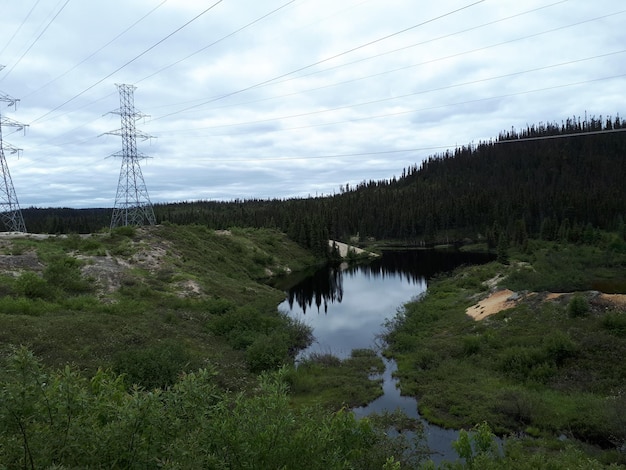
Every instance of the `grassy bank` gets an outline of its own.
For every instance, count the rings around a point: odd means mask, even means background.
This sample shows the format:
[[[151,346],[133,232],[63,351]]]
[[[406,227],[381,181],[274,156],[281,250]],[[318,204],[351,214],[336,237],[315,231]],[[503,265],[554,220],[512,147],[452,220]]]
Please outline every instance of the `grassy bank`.
[[[277,231],[238,229],[214,231],[201,226],[164,225],[137,229],[128,228],[87,236],[51,237],[27,236],[0,238],[0,422],[0,468],[299,468],[304,461],[307,468],[414,468],[426,454],[400,436],[391,439],[386,433],[389,426],[415,426],[392,414],[359,421],[344,407],[365,403],[380,394],[380,385],[368,378],[382,363],[371,351],[356,351],[348,361],[311,360],[297,371],[291,366],[296,352],[311,342],[311,330],[276,310],[285,293],[269,286],[267,280],[314,265],[318,260]]]
[[[180,372],[191,371],[210,363],[218,367],[218,379],[224,387],[239,389],[255,373],[289,363],[295,351],[310,340],[309,330],[277,312],[276,306],[283,298],[282,292],[267,286],[265,280],[312,264],[317,261],[307,252],[276,231],[234,229],[228,232],[216,232],[201,226],[164,226],[138,229],[122,228],[110,233],[66,237],[2,239],[0,264],[3,296],[0,300],[0,341],[4,349],[24,344],[47,365],[59,368],[69,363],[91,375],[100,367],[112,367],[116,372],[125,374],[130,382],[149,387],[170,385]]]
[[[509,252],[510,264],[492,263],[482,266],[464,268],[430,283],[428,293],[422,300],[410,304],[389,324],[386,336],[389,346],[387,353],[397,360],[402,393],[418,397],[420,411],[429,421],[448,427],[470,427],[485,421],[500,435],[514,434],[537,438],[534,445],[545,448],[552,446],[557,450],[573,444],[606,463],[626,461],[619,449],[626,441],[626,367],[623,358],[626,353],[626,313],[622,307],[602,301],[595,293],[585,291],[548,300],[545,291],[568,292],[591,288],[595,280],[623,277],[626,255],[608,246],[579,246],[532,242],[523,252]],[[504,288],[516,291],[538,291],[538,295],[529,295],[515,306],[478,322],[466,315],[465,311],[492,290]]]

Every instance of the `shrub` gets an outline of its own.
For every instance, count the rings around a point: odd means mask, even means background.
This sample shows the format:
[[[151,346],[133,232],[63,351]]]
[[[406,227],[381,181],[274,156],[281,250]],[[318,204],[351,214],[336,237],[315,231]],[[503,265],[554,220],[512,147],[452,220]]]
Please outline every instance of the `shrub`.
[[[126,350],[118,353],[114,359],[114,370],[121,374],[125,374],[129,385],[138,385],[150,389],[167,387],[175,383],[179,375],[189,368],[191,357],[182,345],[172,340],[168,340],[160,344],[147,347],[143,349]]]
[[[470,356],[476,354],[480,351],[481,347],[481,337],[473,335],[471,336],[467,336],[463,337],[463,356]]]
[[[552,359],[557,366],[561,366],[565,360],[575,355],[577,351],[577,346],[567,334],[558,330],[545,337],[544,344],[548,357]]]
[[[136,233],[136,227],[132,226],[122,226],[114,228],[111,232],[111,235],[116,235],[122,237],[132,238],[135,237]]]
[[[617,311],[615,312],[610,312],[604,315],[601,321],[602,327],[608,331],[612,334],[619,337],[626,337],[626,313]]]
[[[325,353],[313,352],[303,361],[301,366],[304,366],[314,364],[319,365],[323,367],[339,367],[341,364],[341,359],[338,357],[330,353]]]
[[[530,377],[533,369],[543,364],[549,359],[544,349],[536,347],[510,347],[501,354],[500,361],[500,370],[505,373],[520,380],[524,380]]]
[[[204,369],[184,375],[172,386],[164,390],[127,389],[121,377],[109,371],[99,370],[90,381],[68,368],[53,373],[44,369],[28,350],[20,349],[6,358],[1,358],[0,371],[0,443],[0,460],[2,468],[290,468],[324,469],[355,468],[366,470],[384,468],[385,462],[402,462],[401,468],[418,468],[420,456],[394,438],[387,437],[383,425],[367,419],[357,420],[351,411],[327,412],[318,407],[291,407],[283,373],[263,374],[255,394],[226,394],[217,389],[212,371]]]
[[[17,298],[9,297],[2,297],[0,300],[0,310],[3,314],[14,315],[42,316],[55,311],[58,310],[58,304],[52,303],[46,300],[39,298],[31,298],[21,297]]]
[[[574,318],[578,317],[582,317],[587,315],[589,311],[589,305],[587,301],[583,296],[579,294],[575,294],[571,299],[567,307],[567,311],[570,317]]]
[[[42,278],[34,272],[24,272],[15,280],[15,290],[17,294],[32,299],[38,298],[43,299],[49,299],[53,297],[53,294],[46,280]]]
[[[75,258],[67,256],[60,256],[52,259],[44,269],[43,276],[50,286],[56,287],[68,293],[73,294],[88,292],[91,288],[89,282],[82,277],[80,270],[81,263]]]
[[[256,337],[250,346],[246,349],[246,360],[251,371],[257,373],[268,370],[274,370],[290,362],[291,358],[289,353],[290,345],[287,337],[280,333],[272,333],[268,335],[262,334]]]

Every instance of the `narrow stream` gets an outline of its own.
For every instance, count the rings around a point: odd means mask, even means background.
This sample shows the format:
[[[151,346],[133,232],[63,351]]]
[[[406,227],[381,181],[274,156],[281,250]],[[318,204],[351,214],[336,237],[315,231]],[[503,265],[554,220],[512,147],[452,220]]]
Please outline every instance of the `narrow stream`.
[[[393,318],[402,305],[424,294],[427,289],[427,280],[437,273],[448,271],[462,264],[479,264],[491,259],[486,255],[465,253],[405,250],[386,252],[380,257],[368,264],[341,269],[326,267],[290,286],[288,280],[281,286],[286,292],[287,298],[278,308],[312,327],[316,341],[300,355],[305,356],[311,353],[330,353],[342,359],[348,357],[353,349],[362,348],[378,349],[377,338],[384,329],[385,321]],[[433,461],[456,460],[456,455],[450,443],[458,438],[458,431],[444,429],[430,424],[421,419],[417,410],[417,402],[414,398],[401,396],[398,385],[393,373],[397,368],[395,361],[384,359],[386,368],[383,377],[383,395],[367,406],[354,409],[355,414],[361,417],[373,412],[393,411],[399,408],[408,416],[422,420],[428,445],[431,451]]]

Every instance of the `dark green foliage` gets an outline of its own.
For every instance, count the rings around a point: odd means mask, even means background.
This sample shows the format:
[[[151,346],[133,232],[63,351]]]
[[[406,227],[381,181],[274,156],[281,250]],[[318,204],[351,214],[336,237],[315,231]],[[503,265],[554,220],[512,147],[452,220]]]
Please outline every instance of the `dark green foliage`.
[[[54,289],[58,289],[65,293],[72,294],[78,294],[87,292],[91,290],[90,284],[82,275],[80,271],[81,264],[76,258],[68,256],[60,256],[50,259],[44,270],[43,275],[49,286]]]
[[[479,275],[484,280],[493,279],[496,274],[521,273],[515,281],[516,289],[523,291],[522,275],[534,282],[561,286],[569,290],[581,270],[589,280],[600,273],[621,273],[622,258],[613,255],[608,262],[615,267],[610,272],[599,248],[557,245],[529,240],[531,264],[502,266],[494,263],[479,267],[469,267],[430,282],[428,294],[418,301],[409,303],[389,325],[385,338],[389,346],[387,353],[398,361],[398,376],[404,394],[418,397],[421,415],[432,422],[452,427],[469,427],[486,419],[497,433],[525,432],[539,438],[552,439],[572,462],[580,461],[586,455],[575,449],[576,441],[571,444],[557,443],[556,436],[563,434],[595,446],[593,451],[608,463],[625,463],[617,450],[626,440],[626,416],[621,391],[626,375],[623,357],[626,352],[624,315],[613,307],[608,310],[600,297],[564,294],[553,299],[540,292],[527,295],[518,306],[478,322],[469,319],[464,310],[475,302],[476,289],[467,280]],[[480,458],[470,453],[473,468],[530,468],[519,463],[524,452],[516,448],[516,463],[512,466],[510,454]],[[580,300],[584,301],[573,310],[585,313],[571,316],[571,308]],[[568,283],[556,272],[562,268],[566,277],[573,273]],[[511,276],[500,282],[508,287]],[[544,441],[537,446],[549,446]]]
[[[199,364],[191,364],[191,355],[182,344],[169,340],[165,340],[157,345],[124,350],[117,353],[113,362],[113,369],[119,374],[124,374],[126,382],[130,385],[138,385],[147,389],[162,388],[173,385],[181,373],[196,369]]]
[[[255,395],[225,394],[216,386],[214,373],[210,368],[182,375],[172,386],[162,390],[127,389],[122,377],[101,369],[89,380],[68,367],[55,372],[43,368],[26,349],[19,349],[3,359],[0,373],[0,463],[5,468],[115,468],[134,469],[157,468],[224,468],[232,469],[271,468],[342,469],[346,468],[381,469],[389,457],[402,464],[402,468],[415,468],[424,454],[406,452],[407,448],[386,436],[385,429],[368,420],[357,421],[351,412],[344,410],[332,413],[311,407],[295,409],[290,406],[286,386],[281,374],[261,376]]]
[[[617,336],[622,338],[626,337],[626,312],[615,311],[617,312],[609,312],[605,314],[602,318],[602,326],[611,333]]]
[[[246,353],[246,359],[249,367],[252,372],[259,373],[268,370],[274,370],[291,362],[292,358],[290,354],[291,346],[288,336],[282,333],[274,332],[268,334],[261,334],[256,336],[252,342],[247,348]]]
[[[626,197],[626,166],[623,161],[626,144],[623,132],[585,135],[587,129],[623,129],[626,124],[618,118],[605,120],[591,116],[587,122],[567,119],[563,122],[532,125],[524,129],[502,132],[495,140],[446,151],[404,170],[401,177],[378,181],[365,181],[333,196],[301,199],[207,201],[161,204],[155,206],[157,221],[184,225],[201,224],[213,229],[227,229],[231,227],[265,227],[279,230],[320,256],[328,256],[327,239],[347,239],[358,234],[361,239],[400,239],[417,244],[484,235],[490,247],[495,249],[502,233],[506,234],[512,246],[524,247],[527,236],[539,237],[543,240],[593,244],[597,242],[599,230],[616,230],[626,240],[624,201]],[[23,211],[27,227],[34,232],[63,233],[85,233],[107,228],[110,220],[110,209],[32,209]],[[561,138],[535,139],[542,136]]]
[[[587,300],[583,296],[579,294],[575,294],[570,301],[567,307],[567,311],[570,317],[581,317],[587,315],[589,311],[589,305]]]
[[[368,350],[353,350],[350,357],[342,360],[330,354],[315,353],[304,359],[299,363],[298,367],[290,370],[287,379],[294,399],[297,403],[318,404],[331,409],[339,409],[344,406],[352,407],[365,405],[379,396],[382,392],[379,379],[372,379],[371,375],[383,373],[384,364],[374,351]]]
[[[28,271],[21,274],[15,281],[15,290],[16,294],[26,297],[30,299],[36,298],[45,299],[49,299],[53,297],[53,293],[49,287],[45,279],[33,272]]]
[[[561,292],[583,291],[592,289],[597,280],[605,277],[607,270],[622,269],[626,260],[626,256],[614,252],[606,245],[585,245],[563,244],[530,240],[528,253],[521,254],[531,266],[525,265],[515,267],[504,282],[505,286],[515,291],[523,290]],[[606,234],[606,238],[610,238],[610,234]]]
[[[509,256],[508,252],[509,244],[506,234],[502,233],[499,238],[497,249],[497,261],[503,264],[509,264]]]

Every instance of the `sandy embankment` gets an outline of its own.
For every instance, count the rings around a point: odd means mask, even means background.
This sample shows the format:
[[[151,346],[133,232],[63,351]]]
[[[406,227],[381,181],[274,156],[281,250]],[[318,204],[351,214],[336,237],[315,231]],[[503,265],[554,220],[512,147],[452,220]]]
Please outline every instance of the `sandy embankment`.
[[[527,293],[522,295],[507,289],[497,291],[467,309],[465,313],[477,321],[482,320],[501,311],[512,308],[519,304],[519,303],[530,296],[534,297],[540,295],[534,292]],[[626,294],[607,294],[601,293],[597,295],[596,299],[601,302],[612,305],[620,309],[626,310]],[[548,293],[543,296],[543,301],[554,301],[564,296],[572,294],[558,293]]]
[[[508,289],[506,289],[495,292],[486,298],[480,301],[476,304],[466,309],[466,314],[470,316],[475,320],[480,320],[506,309],[516,306],[520,297],[512,291]]]

